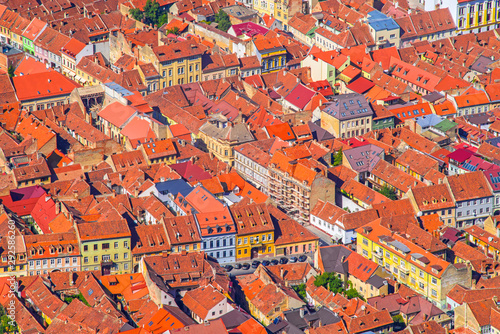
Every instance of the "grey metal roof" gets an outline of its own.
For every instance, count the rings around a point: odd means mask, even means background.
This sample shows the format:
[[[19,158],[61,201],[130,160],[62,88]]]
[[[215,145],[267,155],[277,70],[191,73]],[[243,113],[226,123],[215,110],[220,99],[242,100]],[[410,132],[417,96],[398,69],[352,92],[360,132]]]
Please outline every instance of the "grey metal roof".
[[[409,253],[410,251],[410,250],[407,246],[402,243],[398,241],[393,241],[389,243],[405,253]]]

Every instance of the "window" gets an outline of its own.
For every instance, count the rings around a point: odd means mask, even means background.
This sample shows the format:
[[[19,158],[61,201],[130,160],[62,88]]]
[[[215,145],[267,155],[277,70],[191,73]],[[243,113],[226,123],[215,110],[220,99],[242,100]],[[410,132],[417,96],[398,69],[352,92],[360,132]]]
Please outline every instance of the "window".
[[[88,245],[84,245],[84,250],[85,252],[88,251]]]
[[[419,288],[423,290],[424,288],[425,290],[425,285],[421,282],[419,282]]]
[[[366,238],[362,238],[362,241],[364,245],[368,246],[368,240]]]
[[[124,259],[128,259],[128,253],[124,253]]]
[[[102,249],[104,250],[107,249],[105,250],[109,249],[109,243],[103,243],[102,245]]]
[[[98,249],[98,244],[94,244],[93,247],[94,251],[97,251]]]
[[[89,260],[88,261],[88,257],[84,257],[84,263],[87,264]],[[38,262],[38,261],[37,260],[37,262]]]
[[[363,249],[363,256],[368,257],[368,252],[367,251]]]
[[[437,279],[433,277],[431,279],[431,284],[436,285],[437,283]]]
[[[424,278],[424,273],[421,269],[419,272],[419,276],[422,278]]]
[[[435,289],[431,289],[431,294],[433,297],[437,297],[437,291]]]
[[[128,241],[124,241],[124,247],[127,248],[128,248]]]
[[[248,239],[246,236],[244,239],[244,244],[247,244],[248,243]]]
[[[94,256],[94,263],[97,263],[98,261],[98,256]]]
[[[119,260],[119,255],[120,254],[116,253],[114,255],[114,260]]]

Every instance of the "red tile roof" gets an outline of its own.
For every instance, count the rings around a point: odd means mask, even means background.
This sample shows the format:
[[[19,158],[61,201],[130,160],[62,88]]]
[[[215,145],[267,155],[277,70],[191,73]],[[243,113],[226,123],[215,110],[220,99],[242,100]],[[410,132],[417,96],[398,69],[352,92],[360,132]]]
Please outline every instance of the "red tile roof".
[[[61,95],[68,95],[76,88],[82,87],[80,85],[61,74],[55,71],[50,71],[48,72],[36,73],[13,78],[13,84],[16,90],[16,93],[20,101],[36,100]]]
[[[135,108],[125,105],[124,105],[119,102],[113,102],[102,109],[98,114],[98,116],[106,120],[117,127],[120,128],[137,112]]]

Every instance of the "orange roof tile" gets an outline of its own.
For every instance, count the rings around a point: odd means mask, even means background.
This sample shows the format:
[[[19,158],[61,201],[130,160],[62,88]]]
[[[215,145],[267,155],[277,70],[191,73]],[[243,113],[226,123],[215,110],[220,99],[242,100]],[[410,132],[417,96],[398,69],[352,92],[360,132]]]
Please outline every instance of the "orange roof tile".
[[[55,71],[50,71],[48,72],[36,73],[13,78],[13,84],[16,89],[16,93],[20,101],[23,101],[35,99],[35,100],[53,96],[68,95],[76,88],[81,87],[80,85],[61,74]]]

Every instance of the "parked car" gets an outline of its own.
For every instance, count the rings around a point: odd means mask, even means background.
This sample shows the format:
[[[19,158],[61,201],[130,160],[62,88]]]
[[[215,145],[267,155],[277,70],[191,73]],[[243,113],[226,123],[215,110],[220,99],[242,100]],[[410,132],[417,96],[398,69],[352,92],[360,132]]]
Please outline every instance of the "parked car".
[[[248,270],[250,268],[250,264],[246,263],[243,263],[242,266],[243,271],[244,270]]]
[[[278,265],[279,263],[280,262],[276,259],[274,259],[270,261],[272,265]]]
[[[307,260],[307,256],[306,255],[302,255],[298,258],[299,262],[305,262]]]
[[[228,265],[224,266],[224,267],[227,273],[228,272],[229,272],[233,270],[233,266],[231,265]]]
[[[262,263],[263,266],[269,266],[271,264],[270,261],[266,260],[265,259]]]
[[[289,261],[291,263],[296,263],[298,261],[297,257],[293,256],[295,257],[291,257]]]
[[[284,257],[282,257],[281,259],[280,257],[279,263],[282,264],[286,264],[288,262],[288,258]]]
[[[259,265],[260,263],[261,262],[256,260],[252,262],[252,268],[257,268]]]
[[[235,269],[239,269],[238,270],[242,268],[242,265],[240,263],[236,263],[234,266]]]

